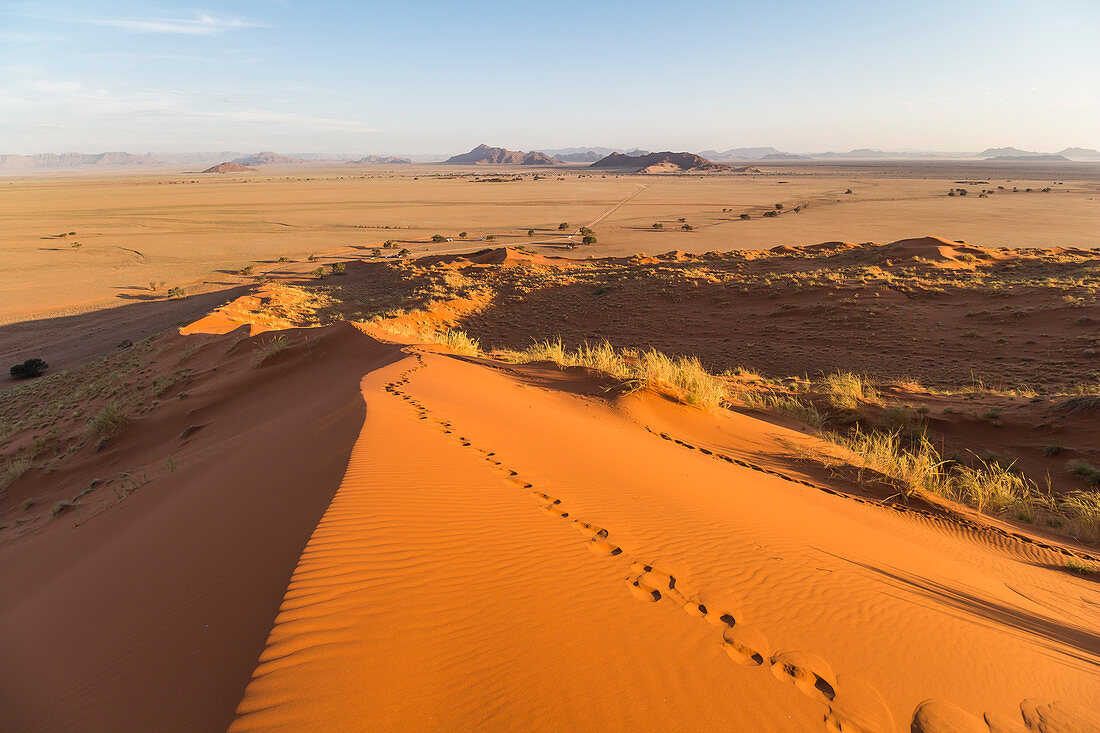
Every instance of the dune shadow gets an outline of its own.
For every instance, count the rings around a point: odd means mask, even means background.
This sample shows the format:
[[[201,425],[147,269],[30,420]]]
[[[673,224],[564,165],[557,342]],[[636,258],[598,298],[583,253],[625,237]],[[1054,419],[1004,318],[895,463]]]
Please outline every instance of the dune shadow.
[[[1050,649],[1056,652],[1065,654],[1091,666],[1100,666],[1095,657],[1100,654],[1100,634],[1086,628],[1072,625],[980,596],[970,590],[952,586],[908,573],[887,570],[850,559],[842,558],[879,576],[890,586],[913,592],[933,602],[939,607],[945,606],[963,614],[983,621],[992,626],[1010,628],[1051,644],[1070,648],[1081,653],[1071,653],[1061,649]]]
[[[115,297],[129,302],[84,313],[28,320],[0,326],[0,365],[5,372],[7,367],[30,358],[42,358],[50,364],[53,373],[114,352],[122,343],[139,341],[169,329],[198,319],[214,308],[247,292],[252,286],[231,282],[232,287],[194,295],[170,299],[158,294],[117,293]],[[0,391],[16,383],[0,378]]]

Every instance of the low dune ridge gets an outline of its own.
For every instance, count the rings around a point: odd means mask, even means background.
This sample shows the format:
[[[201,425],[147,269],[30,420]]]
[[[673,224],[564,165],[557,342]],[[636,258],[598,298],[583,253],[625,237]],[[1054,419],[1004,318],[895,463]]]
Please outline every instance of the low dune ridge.
[[[1024,340],[1057,317],[1085,318],[1095,307],[1061,302],[1093,265],[1096,253],[999,251],[975,270],[940,265],[989,250],[930,236],[883,245],[834,243],[761,252],[560,260],[506,248],[418,260],[350,262],[322,277],[287,272],[176,330],[5,393],[6,457],[34,457],[0,494],[0,667],[13,682],[0,691],[0,727],[22,730],[580,729],[593,728],[892,731],[1092,731],[1100,703],[1100,590],[1088,571],[1100,556],[1087,540],[924,493],[905,494],[874,472],[812,458],[838,450],[804,418],[746,395],[792,397],[822,409],[846,393],[792,372],[794,351],[782,356],[775,380],[718,364],[762,351],[719,339],[692,314],[730,322],[799,348],[823,366],[848,353],[883,360],[877,349],[852,336],[866,319],[906,323],[910,334],[954,328],[952,279],[990,299],[986,323],[1013,323]],[[1019,440],[1039,422],[1063,440],[1059,462],[1096,439],[1092,398],[1054,387],[1039,401],[1001,393],[925,392],[914,381],[859,387],[854,406],[826,413],[830,420],[874,421],[916,396],[930,404],[1000,406],[997,419],[937,410],[922,418],[946,440]],[[644,362],[655,344],[679,359],[700,359],[727,396],[708,410],[671,377],[628,377],[615,370]],[[1021,316],[996,310],[1022,270],[1044,279]],[[563,350],[597,338],[612,343],[574,366]],[[812,334],[827,317],[848,324],[835,345]],[[524,356],[532,339],[565,340]],[[899,351],[905,370],[923,362]],[[627,318],[601,317],[609,303]],[[833,308],[806,319],[816,302]],[[971,310],[986,302],[969,292]]]

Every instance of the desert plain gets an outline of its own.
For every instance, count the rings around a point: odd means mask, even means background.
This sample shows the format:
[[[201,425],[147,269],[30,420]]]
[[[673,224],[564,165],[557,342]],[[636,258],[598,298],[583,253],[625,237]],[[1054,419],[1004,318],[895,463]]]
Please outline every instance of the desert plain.
[[[578,167],[300,166],[218,175],[179,170],[0,177],[0,352],[7,365],[38,357],[50,364],[43,377],[0,385],[0,730],[411,730],[1096,731],[1100,723],[1100,165],[888,162],[764,166],[743,174],[627,175]]]

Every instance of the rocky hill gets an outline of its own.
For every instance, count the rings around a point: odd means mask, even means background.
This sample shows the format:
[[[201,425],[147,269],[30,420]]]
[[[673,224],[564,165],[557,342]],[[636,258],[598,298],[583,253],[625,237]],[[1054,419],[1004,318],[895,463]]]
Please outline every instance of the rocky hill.
[[[467,153],[456,155],[446,160],[443,164],[462,165],[480,165],[503,164],[532,165],[555,165],[556,161],[543,153],[535,151],[526,152],[522,151],[512,151],[499,147],[492,147],[482,143]]]
[[[301,159],[280,155],[270,151],[261,151],[261,152],[235,159],[230,162],[245,166],[278,165],[285,165],[302,163]]]
[[[599,169],[620,169],[640,173],[681,172],[686,171],[707,171],[730,170],[729,166],[712,162],[694,153],[665,151],[634,156],[618,153],[613,153],[594,163],[589,167]]]

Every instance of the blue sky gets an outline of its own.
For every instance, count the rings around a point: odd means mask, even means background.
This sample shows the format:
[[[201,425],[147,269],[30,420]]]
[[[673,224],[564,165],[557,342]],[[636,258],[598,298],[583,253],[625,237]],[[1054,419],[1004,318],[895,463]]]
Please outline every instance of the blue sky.
[[[0,153],[225,150],[343,153],[453,153],[483,142],[521,149],[594,145],[693,150],[762,145],[803,152],[870,147],[888,149],[972,150],[1005,145],[1048,151],[1073,145],[1100,148],[1100,4],[1090,0],[909,2],[779,1],[765,2],[470,1],[306,2],[302,0],[246,0],[214,3],[0,2]]]

